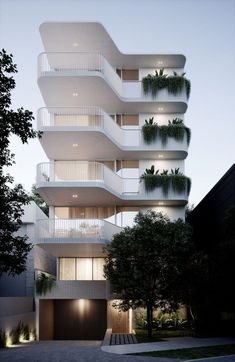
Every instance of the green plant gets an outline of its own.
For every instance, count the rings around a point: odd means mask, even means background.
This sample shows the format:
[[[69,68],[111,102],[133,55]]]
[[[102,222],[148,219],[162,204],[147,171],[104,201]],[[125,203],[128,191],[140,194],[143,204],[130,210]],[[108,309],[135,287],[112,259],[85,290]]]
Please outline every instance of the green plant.
[[[6,346],[6,342],[7,340],[5,331],[1,328],[0,331],[0,348],[5,348]]]
[[[180,172],[178,168],[174,170],[175,171],[171,170],[171,174],[168,174],[168,170],[163,170],[161,174],[158,174],[158,172],[154,174],[154,164],[150,169],[146,169],[146,170],[145,173],[141,175],[140,180],[144,182],[144,184],[146,192],[150,192],[156,189],[157,188],[161,187],[164,195],[168,195],[169,190],[172,186],[173,191],[178,193],[182,193],[186,190],[188,194],[189,194],[191,187],[191,180]],[[146,172],[147,171],[149,171],[152,170],[151,172]]]
[[[159,72],[155,71],[155,75],[149,74],[147,76],[142,79],[142,85],[144,94],[146,95],[150,93],[151,94],[153,98],[155,98],[159,90],[166,88],[170,94],[172,94],[176,95],[180,93],[185,89],[186,91],[187,98],[189,98],[191,89],[191,85],[190,81],[186,78],[184,77],[186,73],[181,73],[183,74],[179,75],[175,72],[174,71],[172,76],[168,76],[164,73],[164,69],[160,69]]]
[[[37,338],[36,329],[31,329],[29,330],[29,334],[30,340],[31,340],[35,341]]]
[[[23,325],[22,321],[19,321],[18,325],[14,328],[12,329],[10,333],[11,343],[14,344],[18,344],[20,342],[20,338],[23,334]]]
[[[36,291],[37,295],[44,295],[54,287],[55,283],[55,278],[51,276],[49,276],[44,273],[40,273],[37,277],[36,282]]]
[[[155,173],[155,167],[153,164],[150,169],[148,169],[146,168],[144,175],[156,175],[159,173],[159,169],[158,171],[157,169]]]
[[[171,137],[178,141],[183,141],[185,135],[186,133],[187,143],[189,145],[191,137],[191,132],[189,128],[185,126],[182,119],[178,118],[176,118],[172,120],[173,121],[168,120],[168,125],[164,125],[160,126],[156,123],[150,122],[146,120],[145,119],[145,123],[142,127],[142,131],[143,137],[145,142],[149,144],[153,142],[158,138],[161,140],[163,145],[166,145],[168,138]]]

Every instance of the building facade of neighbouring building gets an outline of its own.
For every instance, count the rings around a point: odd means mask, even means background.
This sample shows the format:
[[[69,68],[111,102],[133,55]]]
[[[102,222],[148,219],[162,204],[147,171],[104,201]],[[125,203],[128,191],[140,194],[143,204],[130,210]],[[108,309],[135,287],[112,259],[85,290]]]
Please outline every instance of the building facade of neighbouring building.
[[[201,299],[201,312],[200,324],[201,334],[208,335],[234,335],[235,325],[235,299],[232,285],[234,284],[235,270],[234,260],[235,256],[235,163],[228,170],[199,203],[188,215],[187,220],[193,227],[193,232],[194,244],[206,254],[208,262],[208,268],[206,280]]]
[[[131,313],[120,313],[112,307],[113,297],[108,282],[103,278],[104,247],[123,226],[131,224],[136,213],[150,209],[166,213],[172,219],[183,218],[188,198],[188,181],[184,175],[184,162],[188,153],[189,136],[183,123],[184,115],[187,109],[187,98],[189,91],[183,75],[185,62],[184,55],[150,54],[122,54],[102,25],[98,23],[42,23],[40,31],[45,50],[38,58],[38,84],[46,106],[38,110],[38,129],[44,132],[40,142],[50,161],[37,166],[37,190],[49,205],[49,220],[38,220],[37,245],[57,259],[56,284],[51,291],[37,298],[37,320],[39,339],[102,339],[107,328],[112,328],[114,332],[127,332],[131,330]],[[155,81],[158,75],[165,83],[157,90]],[[162,68],[168,77],[162,76]]]

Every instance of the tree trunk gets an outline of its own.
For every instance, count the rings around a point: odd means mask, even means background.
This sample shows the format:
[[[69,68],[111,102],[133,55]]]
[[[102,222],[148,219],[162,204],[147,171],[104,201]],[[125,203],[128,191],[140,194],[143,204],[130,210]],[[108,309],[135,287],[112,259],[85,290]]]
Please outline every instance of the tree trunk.
[[[148,334],[148,338],[151,339],[152,337],[152,328],[153,312],[153,307],[151,303],[148,303],[147,306],[147,324]]]

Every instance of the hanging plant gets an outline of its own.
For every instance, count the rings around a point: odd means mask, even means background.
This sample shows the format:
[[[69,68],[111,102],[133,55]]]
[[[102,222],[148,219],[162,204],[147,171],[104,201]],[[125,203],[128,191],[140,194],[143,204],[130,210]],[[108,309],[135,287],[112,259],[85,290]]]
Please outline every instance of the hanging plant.
[[[41,273],[37,276],[36,283],[36,294],[39,295],[44,295],[48,292],[54,287],[55,283],[55,278],[51,276],[46,275],[45,273]]]
[[[187,141],[187,145],[189,145],[191,137],[191,130],[187,127],[184,124],[182,119],[176,118],[171,121],[169,119],[168,124],[169,125],[165,125],[159,126],[157,123],[153,122],[153,117],[148,120],[145,120],[145,124],[142,127],[142,132],[144,141],[148,144],[153,143],[157,138],[161,139],[163,145],[166,145],[167,143],[168,138],[171,137],[178,141],[183,141],[185,135],[186,135]]]
[[[167,196],[170,188],[177,193],[181,193],[185,191],[189,194],[191,187],[191,180],[180,172],[178,167],[177,169],[171,171],[170,175],[168,170],[163,170],[160,175],[158,169],[154,174],[154,166],[152,166],[151,169],[146,169],[145,173],[140,177],[140,181],[144,182],[145,189],[147,193],[155,190],[156,188],[161,187],[163,192],[164,196]],[[153,173],[148,172],[146,171],[153,170]]]
[[[186,91],[187,100],[189,98],[191,89],[191,85],[190,81],[186,78],[184,77],[186,73],[182,73],[182,75],[178,75],[177,72],[173,72],[173,76],[169,76],[168,79],[168,84],[167,88],[169,93],[172,94],[176,95],[182,92],[184,88]]]
[[[142,79],[142,83],[143,91],[145,95],[151,94],[153,98],[155,98],[159,90],[166,88],[170,94],[172,94],[176,95],[180,93],[185,89],[186,91],[187,100],[189,98],[191,89],[191,85],[190,81],[186,78],[184,77],[185,73],[181,74],[183,75],[179,75],[175,72],[174,71],[173,76],[168,76],[164,73],[164,69],[160,69],[159,72],[155,71],[155,75],[149,74],[145,77]]]

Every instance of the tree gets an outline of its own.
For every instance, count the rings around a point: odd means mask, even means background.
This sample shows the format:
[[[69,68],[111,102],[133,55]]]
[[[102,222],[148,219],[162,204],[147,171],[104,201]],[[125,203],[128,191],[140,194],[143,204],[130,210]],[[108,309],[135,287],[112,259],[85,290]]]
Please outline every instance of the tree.
[[[8,55],[4,49],[0,53],[0,94],[1,98],[0,107],[0,206],[0,277],[3,272],[14,275],[19,274],[25,270],[25,266],[27,255],[32,247],[30,243],[27,243],[27,237],[16,235],[21,225],[21,218],[23,214],[23,210],[22,206],[29,203],[29,199],[21,184],[13,186],[14,180],[9,174],[5,172],[5,168],[14,164],[14,154],[10,152],[10,139],[11,135],[15,135],[19,137],[23,143],[27,143],[29,139],[34,138],[39,134],[32,129],[32,121],[34,118],[32,112],[25,110],[21,107],[15,111],[11,109],[11,92],[15,87],[15,81],[11,74],[17,72],[17,67],[13,62],[13,58],[12,54]]]
[[[147,325],[149,339],[152,335],[153,308],[159,308],[164,309],[167,307],[174,310],[178,307],[180,303],[190,303],[193,294],[192,289],[192,281],[198,268],[197,264],[199,259],[191,238],[192,231],[190,226],[181,219],[174,221],[170,221],[168,217],[153,211],[149,211],[144,214],[140,212],[135,218],[133,227],[126,227],[118,234],[114,235],[112,242],[106,248],[107,256],[104,271],[105,277],[110,281],[113,293],[120,301],[115,305],[122,310],[135,309],[139,307],[143,307],[147,309]]]
[[[49,207],[46,202],[42,199],[41,195],[37,192],[36,185],[32,185],[31,192],[29,196],[30,200],[30,201],[34,201],[43,212],[48,216],[49,216]]]

